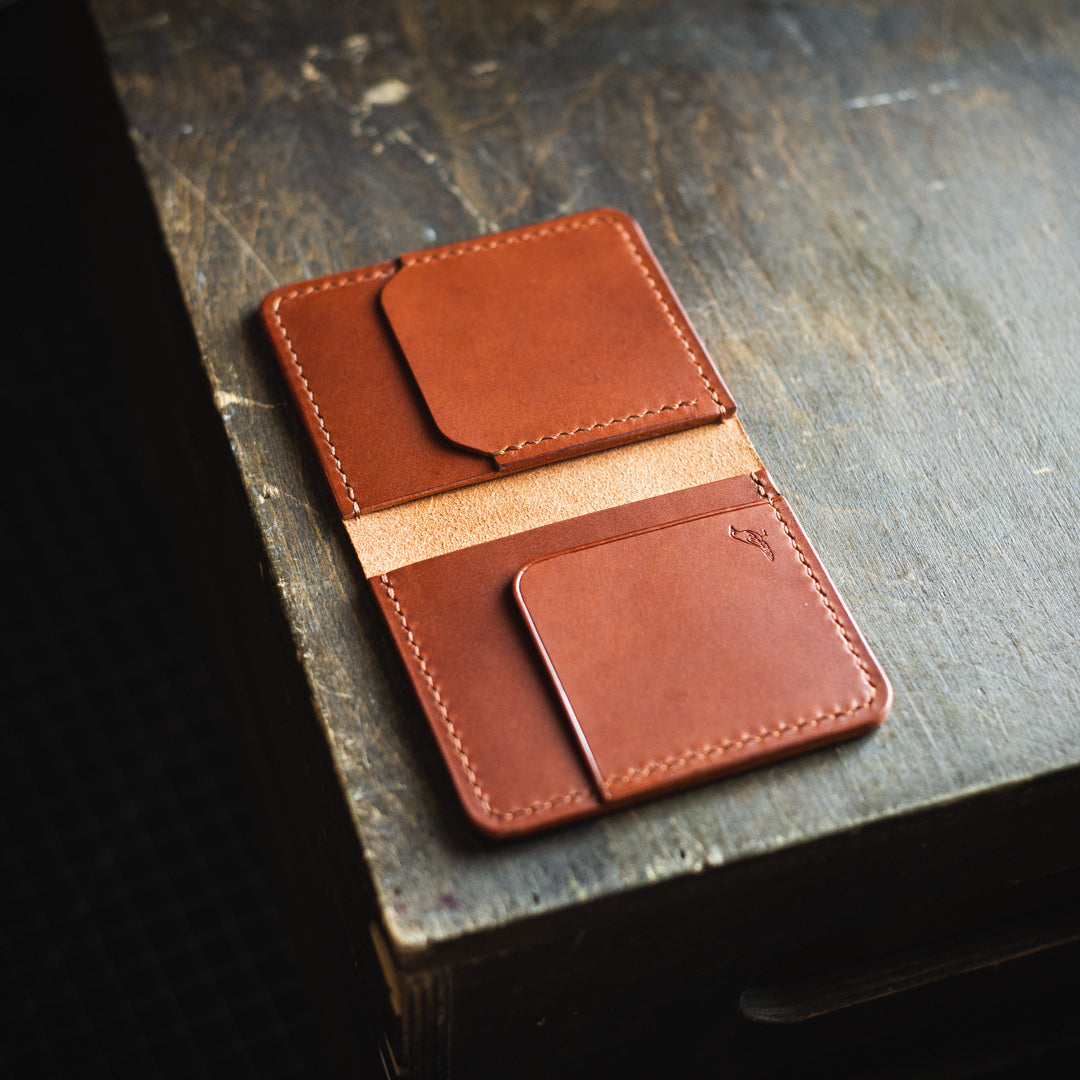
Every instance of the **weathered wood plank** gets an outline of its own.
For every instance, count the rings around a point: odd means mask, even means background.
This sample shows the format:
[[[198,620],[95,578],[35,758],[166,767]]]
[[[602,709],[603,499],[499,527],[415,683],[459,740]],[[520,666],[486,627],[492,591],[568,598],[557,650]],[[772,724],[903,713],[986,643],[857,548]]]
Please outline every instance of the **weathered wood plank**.
[[[314,4],[95,2],[119,89],[205,357],[206,371],[257,519],[309,684],[350,799],[388,935],[403,955],[535,915],[785,849],[836,832],[1076,766],[1080,654],[1077,643],[1080,364],[1080,6],[1071,2],[704,5],[604,1],[520,6],[458,0],[338,9]],[[414,708],[251,314],[273,285],[378,260],[413,248],[605,203],[637,216],[738,401],[751,438],[792,502],[894,682],[897,705],[885,729],[871,738],[523,843],[493,848],[464,827]]]

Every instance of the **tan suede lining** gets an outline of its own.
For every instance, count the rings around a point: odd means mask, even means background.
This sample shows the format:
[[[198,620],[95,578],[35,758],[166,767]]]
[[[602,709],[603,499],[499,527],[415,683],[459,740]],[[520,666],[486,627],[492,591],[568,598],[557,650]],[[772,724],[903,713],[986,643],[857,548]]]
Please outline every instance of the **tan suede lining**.
[[[415,562],[588,513],[751,472],[764,467],[738,420],[733,418],[721,424],[713,424],[600,452],[425,498],[344,521],[365,573],[371,578]]]

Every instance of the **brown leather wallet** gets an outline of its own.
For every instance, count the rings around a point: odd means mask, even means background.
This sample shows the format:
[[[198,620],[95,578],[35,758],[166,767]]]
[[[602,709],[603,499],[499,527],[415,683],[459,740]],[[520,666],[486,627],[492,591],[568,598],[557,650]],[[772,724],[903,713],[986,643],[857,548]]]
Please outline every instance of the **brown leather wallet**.
[[[275,290],[263,303],[264,320],[359,557],[468,815],[479,829],[497,838],[533,831],[856,735],[880,723],[891,704],[890,687],[792,512],[774,487],[735,416],[736,407],[637,226],[621,212],[604,209],[411,254],[375,266]]]

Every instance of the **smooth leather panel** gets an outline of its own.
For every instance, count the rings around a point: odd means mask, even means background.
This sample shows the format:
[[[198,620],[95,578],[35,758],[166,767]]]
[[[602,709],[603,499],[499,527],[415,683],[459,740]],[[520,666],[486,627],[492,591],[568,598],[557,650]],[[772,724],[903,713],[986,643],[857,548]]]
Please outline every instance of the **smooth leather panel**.
[[[734,411],[734,405],[632,218],[604,209],[402,257],[402,268],[382,290],[381,303],[439,430],[454,443],[490,455],[500,469],[512,469],[720,419]]]
[[[390,262],[277,290],[265,299],[261,313],[289,386],[319,457],[343,518],[347,518],[428,494],[486,479],[498,473],[489,459],[449,443],[437,430],[398,351],[378,304],[378,293],[396,271],[396,263]]]
[[[476,826],[490,835],[504,837],[533,831],[597,812],[614,801],[633,801],[668,783],[656,769],[605,789],[595,782],[571,724],[515,600],[511,584],[521,567],[543,556],[735,506],[751,506],[776,525],[764,526],[785,535],[767,500],[772,494],[763,472],[696,487],[528,531],[423,561],[370,580],[466,811]],[[764,723],[756,722],[745,745],[679,770],[676,784],[685,785],[854,734],[880,719],[889,701],[888,685],[782,501],[774,498],[823,590],[875,687],[873,698],[857,715],[820,718],[780,737],[752,741]],[[612,759],[639,767],[651,760],[658,744],[656,732],[680,723],[681,702],[675,697],[629,732],[624,755]],[[757,716],[775,715],[770,700],[773,681],[750,669],[724,673],[729,694],[758,695]],[[800,584],[796,602],[808,609],[815,633],[824,625],[824,652],[832,656],[836,627],[821,617],[822,595]],[[852,690],[851,664],[840,666],[845,683],[828,695],[842,702]],[[694,690],[703,694],[715,690],[716,675],[706,670]]]
[[[611,801],[675,787],[859,731],[880,722],[887,699],[884,684],[860,648],[858,636],[786,504],[775,498],[544,556],[525,565],[514,582],[517,596],[602,796]]]

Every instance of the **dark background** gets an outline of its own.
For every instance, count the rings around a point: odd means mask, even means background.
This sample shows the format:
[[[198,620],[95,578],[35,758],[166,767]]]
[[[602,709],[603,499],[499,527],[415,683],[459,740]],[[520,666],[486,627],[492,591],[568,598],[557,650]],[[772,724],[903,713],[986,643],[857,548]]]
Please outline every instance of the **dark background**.
[[[87,142],[109,155],[122,131],[90,21],[80,5],[21,1],[0,6],[0,70],[4,107],[2,251],[5,358],[3,504],[0,510],[6,688],[0,732],[0,888],[4,895],[1,963],[4,983],[0,1076],[319,1076],[324,1072],[293,949],[260,854],[242,759],[206,646],[193,632],[164,524],[149,492],[113,362],[109,325],[99,308],[106,255],[89,226],[97,201],[82,181]],[[118,237],[135,222],[111,221]]]

